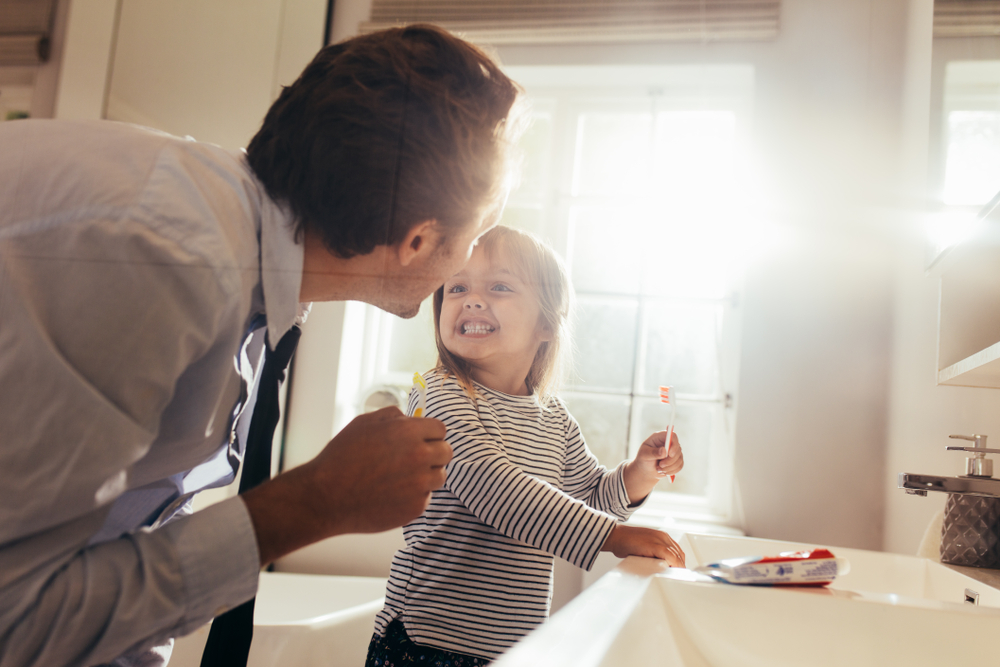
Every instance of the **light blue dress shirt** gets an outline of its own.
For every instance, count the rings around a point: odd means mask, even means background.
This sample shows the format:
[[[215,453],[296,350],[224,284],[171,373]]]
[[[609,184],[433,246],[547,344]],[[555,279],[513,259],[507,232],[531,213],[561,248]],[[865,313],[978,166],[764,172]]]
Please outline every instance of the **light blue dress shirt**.
[[[240,498],[232,498],[185,517],[182,509],[193,491],[230,482],[242,452],[231,441],[235,408],[251,372],[243,345],[251,318],[265,312],[270,341],[278,341],[297,319],[303,256],[286,210],[268,197],[242,154],[117,122],[20,121],[0,123],[0,665],[91,665],[185,634],[255,594],[260,562],[251,520]]]

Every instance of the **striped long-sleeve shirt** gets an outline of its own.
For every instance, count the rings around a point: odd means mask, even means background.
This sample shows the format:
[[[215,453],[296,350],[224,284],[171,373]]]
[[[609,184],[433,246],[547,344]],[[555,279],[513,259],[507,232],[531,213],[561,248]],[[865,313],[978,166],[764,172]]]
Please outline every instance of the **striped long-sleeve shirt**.
[[[558,398],[543,409],[533,396],[510,396],[476,384],[478,398],[475,404],[455,379],[432,371],[424,376],[427,381],[426,416],[443,421],[454,453],[444,486],[433,493],[426,512],[403,528],[406,544],[393,558],[384,607],[376,619],[375,632],[383,637],[390,621],[400,616],[413,642],[493,659],[547,618],[551,600],[554,555],[589,570],[617,521],[627,519],[631,512],[623,477],[624,464],[609,472],[587,448],[576,422]],[[411,395],[409,413],[415,408],[415,395]]]

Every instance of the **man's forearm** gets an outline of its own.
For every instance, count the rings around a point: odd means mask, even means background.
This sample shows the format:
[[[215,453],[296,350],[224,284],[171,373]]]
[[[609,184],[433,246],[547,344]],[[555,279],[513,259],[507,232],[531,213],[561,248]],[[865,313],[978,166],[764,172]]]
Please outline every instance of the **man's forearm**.
[[[312,491],[313,486],[308,466],[300,466],[240,495],[246,506],[255,530],[261,567],[266,565],[291,552],[325,538],[345,531],[337,526],[337,517],[344,514],[321,506],[318,494]]]

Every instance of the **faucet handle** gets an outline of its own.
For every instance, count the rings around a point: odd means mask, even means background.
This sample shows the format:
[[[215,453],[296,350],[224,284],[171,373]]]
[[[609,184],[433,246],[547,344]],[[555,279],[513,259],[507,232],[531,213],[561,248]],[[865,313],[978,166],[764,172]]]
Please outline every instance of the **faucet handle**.
[[[976,435],[978,434],[969,435],[951,434],[948,438],[966,440],[974,442],[974,448],[985,448],[988,435]]]
[[[971,452],[975,455],[966,459],[966,475],[978,477],[992,477],[992,460],[985,458],[985,454],[1000,454],[1000,450],[986,448],[987,435],[953,435],[948,438],[966,440],[974,442],[974,447],[947,446],[946,450]]]

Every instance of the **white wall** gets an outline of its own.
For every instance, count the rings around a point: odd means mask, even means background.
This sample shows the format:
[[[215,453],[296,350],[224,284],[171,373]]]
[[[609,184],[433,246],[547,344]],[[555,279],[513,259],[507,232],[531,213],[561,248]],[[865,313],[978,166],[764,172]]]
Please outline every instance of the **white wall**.
[[[280,85],[291,83],[322,45],[326,0],[215,0],[206,3],[199,0],[174,0],[166,4],[125,0],[121,3],[107,98],[106,118],[138,123],[233,149],[244,147],[259,127],[268,107],[280,91]]]

